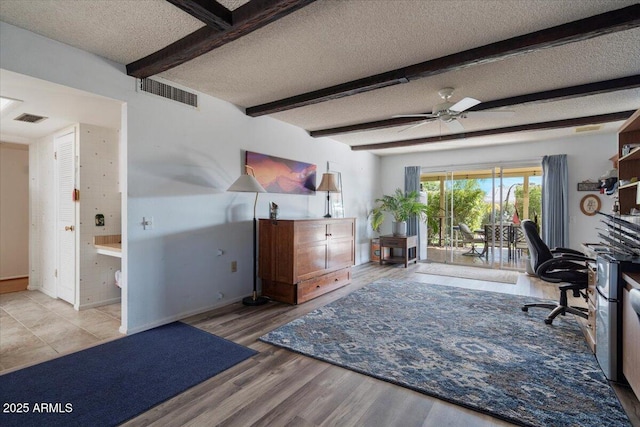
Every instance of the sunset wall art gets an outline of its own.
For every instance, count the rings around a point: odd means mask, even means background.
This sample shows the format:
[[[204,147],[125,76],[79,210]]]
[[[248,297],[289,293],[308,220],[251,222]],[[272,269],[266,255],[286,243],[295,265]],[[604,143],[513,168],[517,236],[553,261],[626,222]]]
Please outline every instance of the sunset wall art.
[[[248,151],[246,153],[246,164],[254,170],[255,176],[259,183],[264,187],[267,192],[272,193],[303,194],[315,194],[316,182],[316,165]]]

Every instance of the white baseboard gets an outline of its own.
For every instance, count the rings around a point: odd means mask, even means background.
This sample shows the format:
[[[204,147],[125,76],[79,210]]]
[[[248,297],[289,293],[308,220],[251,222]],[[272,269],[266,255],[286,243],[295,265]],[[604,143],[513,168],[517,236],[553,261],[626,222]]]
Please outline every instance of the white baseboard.
[[[211,306],[203,307],[197,309],[171,316],[169,316],[147,324],[133,328],[126,328],[124,325],[119,328],[119,332],[123,334],[129,335],[151,329],[180,320],[218,308],[241,301],[244,297],[240,297],[228,300],[223,303],[217,304]]]
[[[118,297],[112,299],[89,303],[87,304],[82,304],[77,306],[77,310],[79,310],[79,311],[98,307],[112,304],[119,303],[120,303],[122,298]]]
[[[54,292],[41,287],[34,286],[34,287],[29,286],[28,289],[28,290],[32,290],[39,291],[44,294],[52,298],[57,299],[57,295]]]

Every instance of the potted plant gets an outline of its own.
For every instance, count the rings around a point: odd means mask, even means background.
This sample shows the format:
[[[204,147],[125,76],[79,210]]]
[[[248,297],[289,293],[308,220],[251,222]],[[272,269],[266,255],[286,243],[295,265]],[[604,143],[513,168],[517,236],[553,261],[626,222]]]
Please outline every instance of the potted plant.
[[[398,188],[393,195],[385,195],[375,201],[380,204],[373,209],[370,215],[372,227],[374,231],[379,232],[384,219],[384,212],[392,214],[394,220],[393,225],[393,234],[396,236],[406,236],[407,228],[406,221],[415,214],[423,218],[427,215],[428,206],[419,200],[419,194],[416,190],[405,194],[402,190]]]

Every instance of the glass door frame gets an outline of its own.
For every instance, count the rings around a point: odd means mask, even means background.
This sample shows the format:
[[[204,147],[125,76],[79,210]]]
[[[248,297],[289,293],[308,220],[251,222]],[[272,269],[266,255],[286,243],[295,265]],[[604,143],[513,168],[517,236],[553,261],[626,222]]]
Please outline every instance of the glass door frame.
[[[487,236],[487,252],[483,257],[484,263],[472,263],[473,266],[500,269],[513,267],[508,257],[510,246],[510,230],[504,231],[506,227],[512,226],[505,216],[505,209],[509,202],[505,202],[504,182],[506,177],[518,177],[516,169],[523,169],[523,191],[529,191],[529,180],[531,176],[538,176],[537,169],[541,170],[540,160],[524,160],[515,162],[499,162],[491,164],[469,165],[463,165],[440,168],[423,168],[423,173],[439,176],[439,180],[430,180],[440,183],[440,203],[439,212],[443,212],[443,216],[439,218],[439,225],[438,246],[443,249],[444,263],[456,265],[470,265],[466,263],[457,261],[456,248],[459,244],[457,226],[454,222],[454,189],[456,180],[472,179],[474,173],[486,171],[488,177],[479,179],[491,179],[491,208],[488,220],[484,220],[483,227],[485,233],[490,226],[500,231],[497,235],[494,231],[491,236]],[[528,193],[523,201],[523,214],[527,215],[529,199]],[[534,172],[528,171],[529,167]]]

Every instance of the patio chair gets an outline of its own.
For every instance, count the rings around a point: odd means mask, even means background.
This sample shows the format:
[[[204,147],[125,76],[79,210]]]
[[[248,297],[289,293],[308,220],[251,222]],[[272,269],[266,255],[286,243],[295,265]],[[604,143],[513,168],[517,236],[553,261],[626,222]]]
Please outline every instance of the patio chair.
[[[463,244],[471,244],[471,248],[469,252],[464,253],[463,255],[468,256],[482,256],[486,253],[487,249],[487,242],[483,232],[472,232],[466,223],[459,223],[459,230],[462,235],[463,239]],[[480,253],[476,248],[476,244],[481,244],[479,243],[483,244],[483,249]]]
[[[508,256],[507,260],[511,260],[511,250],[510,239],[511,235],[510,230],[511,226],[507,224],[484,224],[484,234],[487,241],[487,247],[491,246],[491,251],[499,250],[498,255],[502,256],[500,249],[507,249]]]
[[[516,259],[521,255],[523,250],[528,250],[528,245],[524,233],[519,225],[513,224],[510,229],[511,233],[510,241],[511,247],[511,253],[513,254],[513,258]]]

